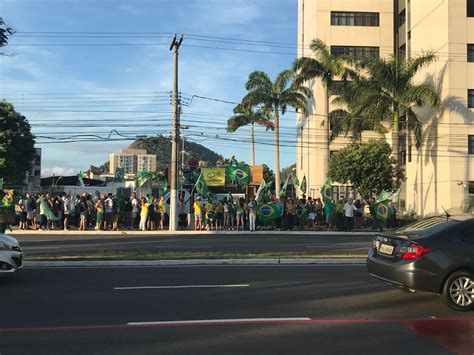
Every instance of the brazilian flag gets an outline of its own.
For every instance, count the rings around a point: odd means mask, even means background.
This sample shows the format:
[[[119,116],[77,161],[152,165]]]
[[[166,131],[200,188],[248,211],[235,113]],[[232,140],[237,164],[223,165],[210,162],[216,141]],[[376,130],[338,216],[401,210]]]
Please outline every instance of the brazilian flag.
[[[275,203],[273,202],[269,202],[267,203],[261,204],[257,204],[257,212],[260,220],[263,221],[267,221],[281,217],[281,216],[283,212],[283,206]]]
[[[140,171],[139,173],[138,171],[137,178],[139,187],[141,187],[149,180],[153,178],[153,173],[146,171]]]
[[[307,183],[306,178],[304,175],[302,181],[300,185],[300,189],[303,194],[305,194],[307,189]]]
[[[202,173],[201,173],[198,178],[195,184],[195,189],[199,196],[203,197],[207,197],[209,193],[209,190],[206,182],[204,177]]]
[[[309,207],[308,203],[306,203],[303,205],[298,204],[296,208],[296,215],[298,218],[302,218],[307,219],[309,216]]]
[[[48,220],[53,221],[58,221],[60,218],[55,215],[54,214],[50,208],[48,204],[43,198],[39,198],[39,201],[41,206],[44,211],[44,214]]]
[[[323,196],[323,201],[327,202],[328,201],[333,201],[333,200],[332,181],[328,178],[324,184],[321,190],[322,198]]]
[[[247,166],[228,166],[227,169],[227,175],[229,179],[232,183],[237,185],[242,186],[249,183],[251,179],[250,166],[246,165]]]
[[[389,204],[388,200],[378,201],[374,206],[375,211],[377,218],[377,219],[382,220],[384,221],[388,219]]]

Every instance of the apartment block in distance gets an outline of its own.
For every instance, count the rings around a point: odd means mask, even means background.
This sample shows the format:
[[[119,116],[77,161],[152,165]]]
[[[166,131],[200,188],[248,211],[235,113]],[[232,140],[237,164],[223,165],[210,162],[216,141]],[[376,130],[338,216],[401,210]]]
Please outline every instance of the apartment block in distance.
[[[407,180],[402,186],[400,206],[403,211],[420,216],[439,214],[445,208],[454,213],[470,211],[474,208],[474,0],[454,0],[444,1],[422,0],[298,0],[298,57],[312,55],[308,47],[313,39],[319,38],[328,45],[333,55],[370,56],[386,57],[393,55],[407,60],[432,50],[437,56],[437,61],[428,67],[422,69],[416,79],[419,82],[430,82],[434,84],[442,100],[441,108],[437,111],[427,107],[416,112],[423,125],[424,141],[421,148],[417,149],[409,134],[402,131],[400,139],[399,160],[406,170]],[[350,142],[347,138],[339,137],[328,146],[325,111],[326,100],[321,80],[310,83],[314,95],[308,116],[297,115],[298,134],[297,141],[297,171],[300,178],[306,175],[309,195],[319,196],[321,187],[327,177],[327,168],[331,152],[339,150]],[[381,135],[366,130],[361,139],[384,139],[391,144],[391,134]],[[334,183],[334,195],[350,196],[353,192],[350,187]],[[334,108],[330,104],[329,111]]]
[[[147,151],[143,149],[122,149],[120,153],[114,153],[110,154],[109,174],[115,174],[117,168],[125,168],[125,174],[136,174],[140,171],[147,171],[154,172],[156,169],[156,156],[151,154],[147,154]]]
[[[41,148],[35,148],[35,152],[34,157],[32,161],[30,170],[25,173],[24,188],[24,192],[33,193],[39,192],[41,188],[41,160],[42,152]]]

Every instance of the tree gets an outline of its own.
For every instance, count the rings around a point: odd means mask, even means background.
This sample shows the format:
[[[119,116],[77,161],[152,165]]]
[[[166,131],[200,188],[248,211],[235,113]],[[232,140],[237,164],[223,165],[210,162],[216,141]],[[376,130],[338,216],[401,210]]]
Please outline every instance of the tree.
[[[2,17],[0,17],[0,47],[3,47],[7,45],[8,43],[9,38],[14,32],[14,30],[6,25]],[[6,55],[2,52],[0,52],[0,55]]]
[[[251,124],[251,165],[254,166],[255,164],[255,154],[254,131],[254,125],[258,125],[265,126],[267,130],[273,130],[274,126],[270,119],[269,111],[264,109],[255,110],[251,107],[240,104],[234,108],[234,115],[228,120],[227,131],[230,132],[234,132],[238,129],[244,126]]]
[[[307,114],[307,98],[311,96],[311,91],[300,82],[295,82],[295,72],[290,68],[279,73],[273,82],[266,73],[260,71],[256,71],[250,74],[246,86],[248,92],[241,102],[246,106],[254,107],[267,110],[273,115],[274,135],[275,136],[274,143],[274,160],[275,188],[276,195],[279,195],[281,185],[280,172],[280,159],[279,148],[280,144],[279,137],[279,126],[280,114],[284,115],[290,106],[300,111],[304,114]]]
[[[421,124],[413,109],[422,107],[429,104],[435,107],[439,105],[440,100],[433,85],[427,82],[416,84],[414,79],[419,70],[436,60],[435,54],[428,53],[411,60],[400,60],[394,56],[387,58],[379,58],[367,57],[357,62],[356,67],[359,74],[347,88],[353,92],[349,96],[353,99],[348,102],[347,97],[341,96],[342,101],[347,103],[355,118],[361,118],[377,126],[383,123],[391,125],[392,135],[392,155],[398,162],[400,121],[405,121],[407,130],[413,133],[417,149],[422,145],[422,129]]]
[[[296,168],[296,163],[282,169],[281,174],[282,181],[284,181],[290,176],[293,174],[293,170],[297,169]]]
[[[390,191],[395,191],[405,179],[404,172],[395,159],[391,155],[391,147],[387,142],[381,141],[371,140],[366,143],[353,143],[338,151],[332,156],[329,165],[329,176],[332,180],[344,184],[352,184],[364,198],[368,199],[373,196],[380,194],[383,190]]]
[[[310,43],[310,48],[313,53],[314,57],[302,57],[297,59],[294,64],[294,69],[297,73],[297,77],[296,82],[301,83],[313,80],[317,78],[321,79],[325,89],[324,94],[325,97],[322,103],[324,105],[324,115],[323,124],[325,128],[325,132],[323,140],[326,146],[324,153],[324,161],[329,163],[330,141],[330,123],[328,119],[329,115],[329,100],[334,84],[335,77],[343,78],[350,72],[346,65],[346,58],[342,56],[335,56],[331,55],[330,51],[326,44],[321,39],[315,39]],[[326,164],[322,165],[321,169],[327,169]]]
[[[19,113],[15,111],[13,105],[5,101],[0,101],[0,177],[3,177],[6,185],[11,187],[15,186],[22,185],[25,178],[25,172],[31,168],[31,163],[35,153],[34,146],[35,142],[34,137],[31,133],[31,129],[30,125],[25,117]]]

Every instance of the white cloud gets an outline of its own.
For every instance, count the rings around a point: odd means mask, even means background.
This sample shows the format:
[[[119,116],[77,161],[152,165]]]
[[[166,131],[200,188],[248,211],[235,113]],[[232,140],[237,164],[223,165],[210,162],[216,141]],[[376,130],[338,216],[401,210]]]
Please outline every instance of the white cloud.
[[[58,167],[49,168],[45,168],[41,170],[41,175],[42,177],[59,176],[67,176],[74,175],[74,170],[70,168],[59,167],[57,166]]]

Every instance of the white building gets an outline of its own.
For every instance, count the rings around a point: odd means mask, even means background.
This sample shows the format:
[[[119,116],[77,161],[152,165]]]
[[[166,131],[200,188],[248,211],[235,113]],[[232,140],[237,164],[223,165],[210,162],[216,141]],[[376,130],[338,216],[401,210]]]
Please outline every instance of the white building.
[[[125,168],[125,174],[136,174],[140,171],[147,171],[154,172],[156,169],[156,156],[151,154],[147,154],[147,151],[144,149],[122,149],[120,153],[114,153],[110,154],[109,174],[115,174],[117,168]]]

